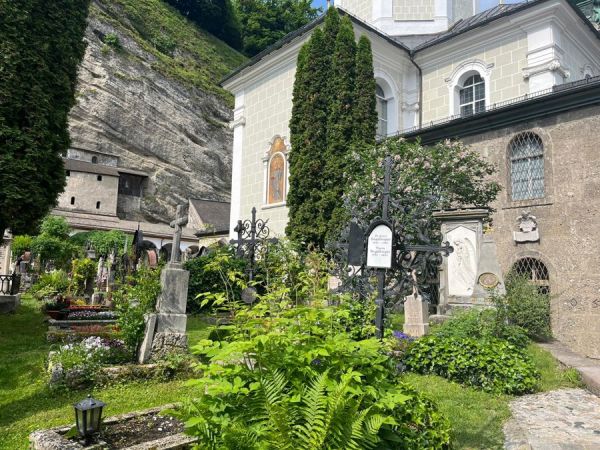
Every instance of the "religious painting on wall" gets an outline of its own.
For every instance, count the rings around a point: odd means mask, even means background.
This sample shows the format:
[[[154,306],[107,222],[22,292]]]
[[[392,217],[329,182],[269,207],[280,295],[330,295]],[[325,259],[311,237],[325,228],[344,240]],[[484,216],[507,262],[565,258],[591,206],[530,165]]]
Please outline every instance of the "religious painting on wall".
[[[282,138],[276,137],[274,140],[268,153],[269,158],[268,165],[268,175],[267,180],[268,184],[267,191],[267,204],[277,204],[285,201],[286,189],[286,160],[284,152],[286,152],[287,148]]]

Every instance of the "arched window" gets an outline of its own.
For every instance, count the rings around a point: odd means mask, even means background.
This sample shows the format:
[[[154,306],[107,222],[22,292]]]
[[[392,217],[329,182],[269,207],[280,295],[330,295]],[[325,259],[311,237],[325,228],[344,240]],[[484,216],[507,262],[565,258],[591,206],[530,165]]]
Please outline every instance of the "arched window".
[[[530,132],[526,132],[518,135],[511,140],[509,147],[511,190],[512,200],[516,201],[540,198],[544,197],[544,150],[542,140],[537,134]]]
[[[276,136],[272,142],[271,146],[264,159],[266,174],[265,204],[269,205],[275,205],[284,203],[286,199],[287,189],[287,147],[283,138]]]
[[[538,259],[530,257],[526,257],[518,260],[513,266],[511,270],[511,275],[514,275],[525,278],[533,284],[537,286],[539,293],[544,294],[550,294],[550,283],[548,270],[544,263]]]
[[[97,156],[93,156],[91,160],[91,162],[95,164],[98,163],[98,158]]]
[[[386,137],[388,134],[388,101],[383,90],[378,83],[376,86],[376,107],[378,116],[377,137]]]
[[[467,116],[485,111],[486,102],[485,95],[485,82],[479,74],[474,74],[467,78],[459,89],[459,110],[461,116]]]

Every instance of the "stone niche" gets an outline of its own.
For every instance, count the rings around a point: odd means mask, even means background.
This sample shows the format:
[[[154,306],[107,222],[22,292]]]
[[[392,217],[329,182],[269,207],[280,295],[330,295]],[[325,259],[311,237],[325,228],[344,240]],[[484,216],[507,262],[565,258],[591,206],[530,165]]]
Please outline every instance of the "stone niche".
[[[497,255],[496,246],[492,233],[484,233],[484,220],[488,218],[490,212],[486,209],[461,209],[437,212],[433,215],[441,222],[441,230],[444,242],[448,241],[455,250],[444,260],[440,270],[440,297],[437,314],[451,313],[453,309],[474,306],[490,306],[489,298],[493,290],[500,294],[505,294],[505,287]]]

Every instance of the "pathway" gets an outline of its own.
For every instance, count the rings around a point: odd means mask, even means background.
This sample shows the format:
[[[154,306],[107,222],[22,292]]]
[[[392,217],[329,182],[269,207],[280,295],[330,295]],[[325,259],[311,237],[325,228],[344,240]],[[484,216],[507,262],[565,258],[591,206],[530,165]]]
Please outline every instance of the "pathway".
[[[600,398],[583,389],[562,389],[545,393],[523,396],[510,403],[512,418],[504,425],[505,439],[505,448],[509,450],[600,450]]]
[[[540,345],[550,352],[560,363],[578,370],[587,389],[564,389],[520,397],[511,402],[512,417],[505,425],[505,448],[509,450],[600,450],[600,396],[600,361],[577,355],[558,341]]]

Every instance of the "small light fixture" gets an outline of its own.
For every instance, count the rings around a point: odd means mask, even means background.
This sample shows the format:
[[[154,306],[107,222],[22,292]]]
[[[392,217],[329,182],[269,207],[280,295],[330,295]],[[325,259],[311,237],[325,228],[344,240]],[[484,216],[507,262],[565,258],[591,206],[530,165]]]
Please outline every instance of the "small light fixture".
[[[92,260],[96,259],[96,254],[95,250],[90,242],[88,240],[86,248],[86,257]]]
[[[102,411],[106,403],[93,399],[89,394],[87,398],[74,405],[76,421],[76,427],[79,433],[87,445],[91,441],[91,437],[100,430]]]

